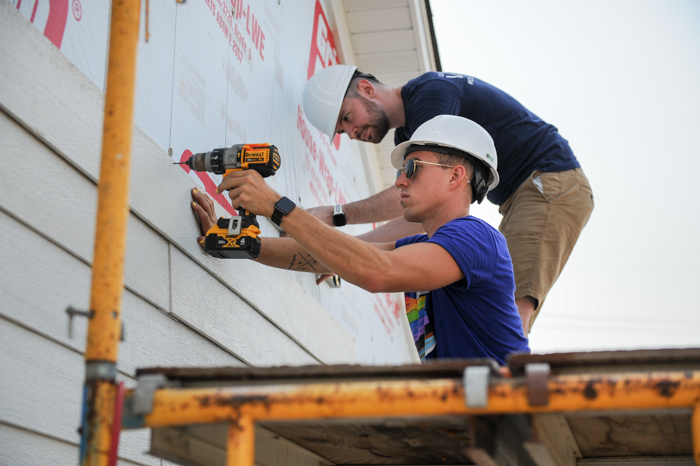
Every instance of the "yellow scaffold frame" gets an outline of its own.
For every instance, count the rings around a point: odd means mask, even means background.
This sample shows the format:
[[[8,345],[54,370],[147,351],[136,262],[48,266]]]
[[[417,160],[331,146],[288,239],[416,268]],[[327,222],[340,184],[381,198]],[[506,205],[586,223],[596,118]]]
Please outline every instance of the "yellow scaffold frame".
[[[152,428],[228,422],[227,466],[254,466],[254,423],[264,421],[358,418],[380,418],[414,416],[560,413],[582,411],[687,408],[693,410],[692,421],[693,450],[696,463],[700,466],[700,371],[680,372],[652,372],[594,375],[561,375],[549,377],[544,388],[548,401],[545,406],[531,406],[527,381],[524,377],[492,379],[489,383],[487,400],[483,407],[470,407],[465,396],[464,381],[456,379],[368,382],[322,383],[291,385],[189,389],[159,389],[154,392],[152,412],[136,416],[127,409],[123,419],[123,428]],[[126,392],[125,406],[133,406],[134,390]]]
[[[111,8],[110,34],[101,162],[98,189],[98,202],[87,340],[85,355],[85,382],[83,392],[83,411],[81,423],[80,465],[112,465],[116,460],[116,442],[119,420],[115,418],[115,402],[120,391],[116,381],[116,366],[119,342],[121,335],[121,309],[128,214],[128,199],[131,158],[136,60],[140,6],[139,0],[113,0]]]

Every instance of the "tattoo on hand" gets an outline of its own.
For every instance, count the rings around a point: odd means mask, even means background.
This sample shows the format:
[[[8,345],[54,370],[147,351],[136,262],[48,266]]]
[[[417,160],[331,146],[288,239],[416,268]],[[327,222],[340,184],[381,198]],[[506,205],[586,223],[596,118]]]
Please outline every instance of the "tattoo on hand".
[[[307,254],[308,259],[303,257],[303,253],[298,253],[293,256],[292,260],[288,269],[291,270],[298,270],[296,271],[308,270],[307,265],[311,270],[316,271],[314,264],[317,264],[317,260],[312,257],[311,254]]]

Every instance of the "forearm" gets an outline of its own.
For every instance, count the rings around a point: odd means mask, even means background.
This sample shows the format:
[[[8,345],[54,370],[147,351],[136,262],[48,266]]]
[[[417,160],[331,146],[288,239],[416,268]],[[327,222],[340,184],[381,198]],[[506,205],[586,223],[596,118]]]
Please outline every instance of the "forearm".
[[[387,276],[393,275],[394,271],[384,251],[373,245],[338,231],[324,224],[303,209],[294,209],[291,213],[283,218],[282,226],[305,250],[326,268],[341,276],[345,280],[371,292],[396,290],[382,289],[382,280]],[[383,248],[391,245],[382,245]]]
[[[306,272],[319,274],[330,273],[334,273],[316,259],[303,247],[295,240],[291,238],[261,238],[261,252],[259,257],[254,260],[267,266],[301,272]]]
[[[397,218],[402,216],[403,212],[400,202],[400,191],[396,188],[392,187],[366,199],[346,204],[342,207],[347,219],[348,224],[358,224],[380,222]]]
[[[314,258],[326,267],[346,280],[369,291],[401,291],[396,283],[391,284],[397,289],[383,287],[386,277],[399,280],[405,272],[405,267],[394,267],[391,261],[391,255],[381,248],[393,251],[394,245],[390,243],[376,246],[335,230],[303,209],[296,207],[283,217],[280,225]],[[275,211],[275,206],[282,197],[268,186],[258,172],[247,170],[230,172],[217,188],[218,193],[228,190],[234,208],[242,207],[250,212],[271,218]],[[269,257],[266,252],[259,261],[278,267],[289,268],[295,253],[302,255],[296,257],[308,259],[303,251],[295,250],[292,243],[283,243],[279,246],[288,248],[273,255],[274,246],[268,247]],[[266,250],[264,241],[260,252]],[[306,267],[310,265],[300,264]],[[274,245],[274,241],[269,242]]]
[[[383,225],[366,233],[356,236],[361,240],[372,243],[377,243],[394,242],[399,239],[411,236],[425,233],[423,226],[419,223],[408,222],[402,217],[390,221]]]

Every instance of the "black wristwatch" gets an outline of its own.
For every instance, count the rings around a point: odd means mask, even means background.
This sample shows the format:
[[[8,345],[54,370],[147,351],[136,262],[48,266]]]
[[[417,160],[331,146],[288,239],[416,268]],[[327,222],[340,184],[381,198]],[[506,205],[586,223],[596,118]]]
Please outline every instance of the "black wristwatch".
[[[274,211],[271,218],[272,222],[279,226],[283,217],[288,214],[296,207],[295,203],[286,197],[282,197],[275,205]]]
[[[332,217],[334,226],[339,227],[346,225],[347,222],[345,213],[343,212],[342,207],[341,205],[335,205],[333,215]]]

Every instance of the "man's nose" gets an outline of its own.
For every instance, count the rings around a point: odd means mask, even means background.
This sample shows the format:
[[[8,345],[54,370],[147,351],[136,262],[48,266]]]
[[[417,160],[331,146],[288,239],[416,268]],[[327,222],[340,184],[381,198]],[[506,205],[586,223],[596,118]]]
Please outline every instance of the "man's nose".
[[[408,179],[404,171],[402,171],[400,175],[401,176],[398,176],[395,182],[395,187],[399,188],[407,186]]]
[[[358,129],[356,128],[352,128],[348,123],[344,122],[341,123],[341,124],[336,127],[336,133],[340,131],[341,131],[346,134],[352,140],[356,139],[358,135]]]

